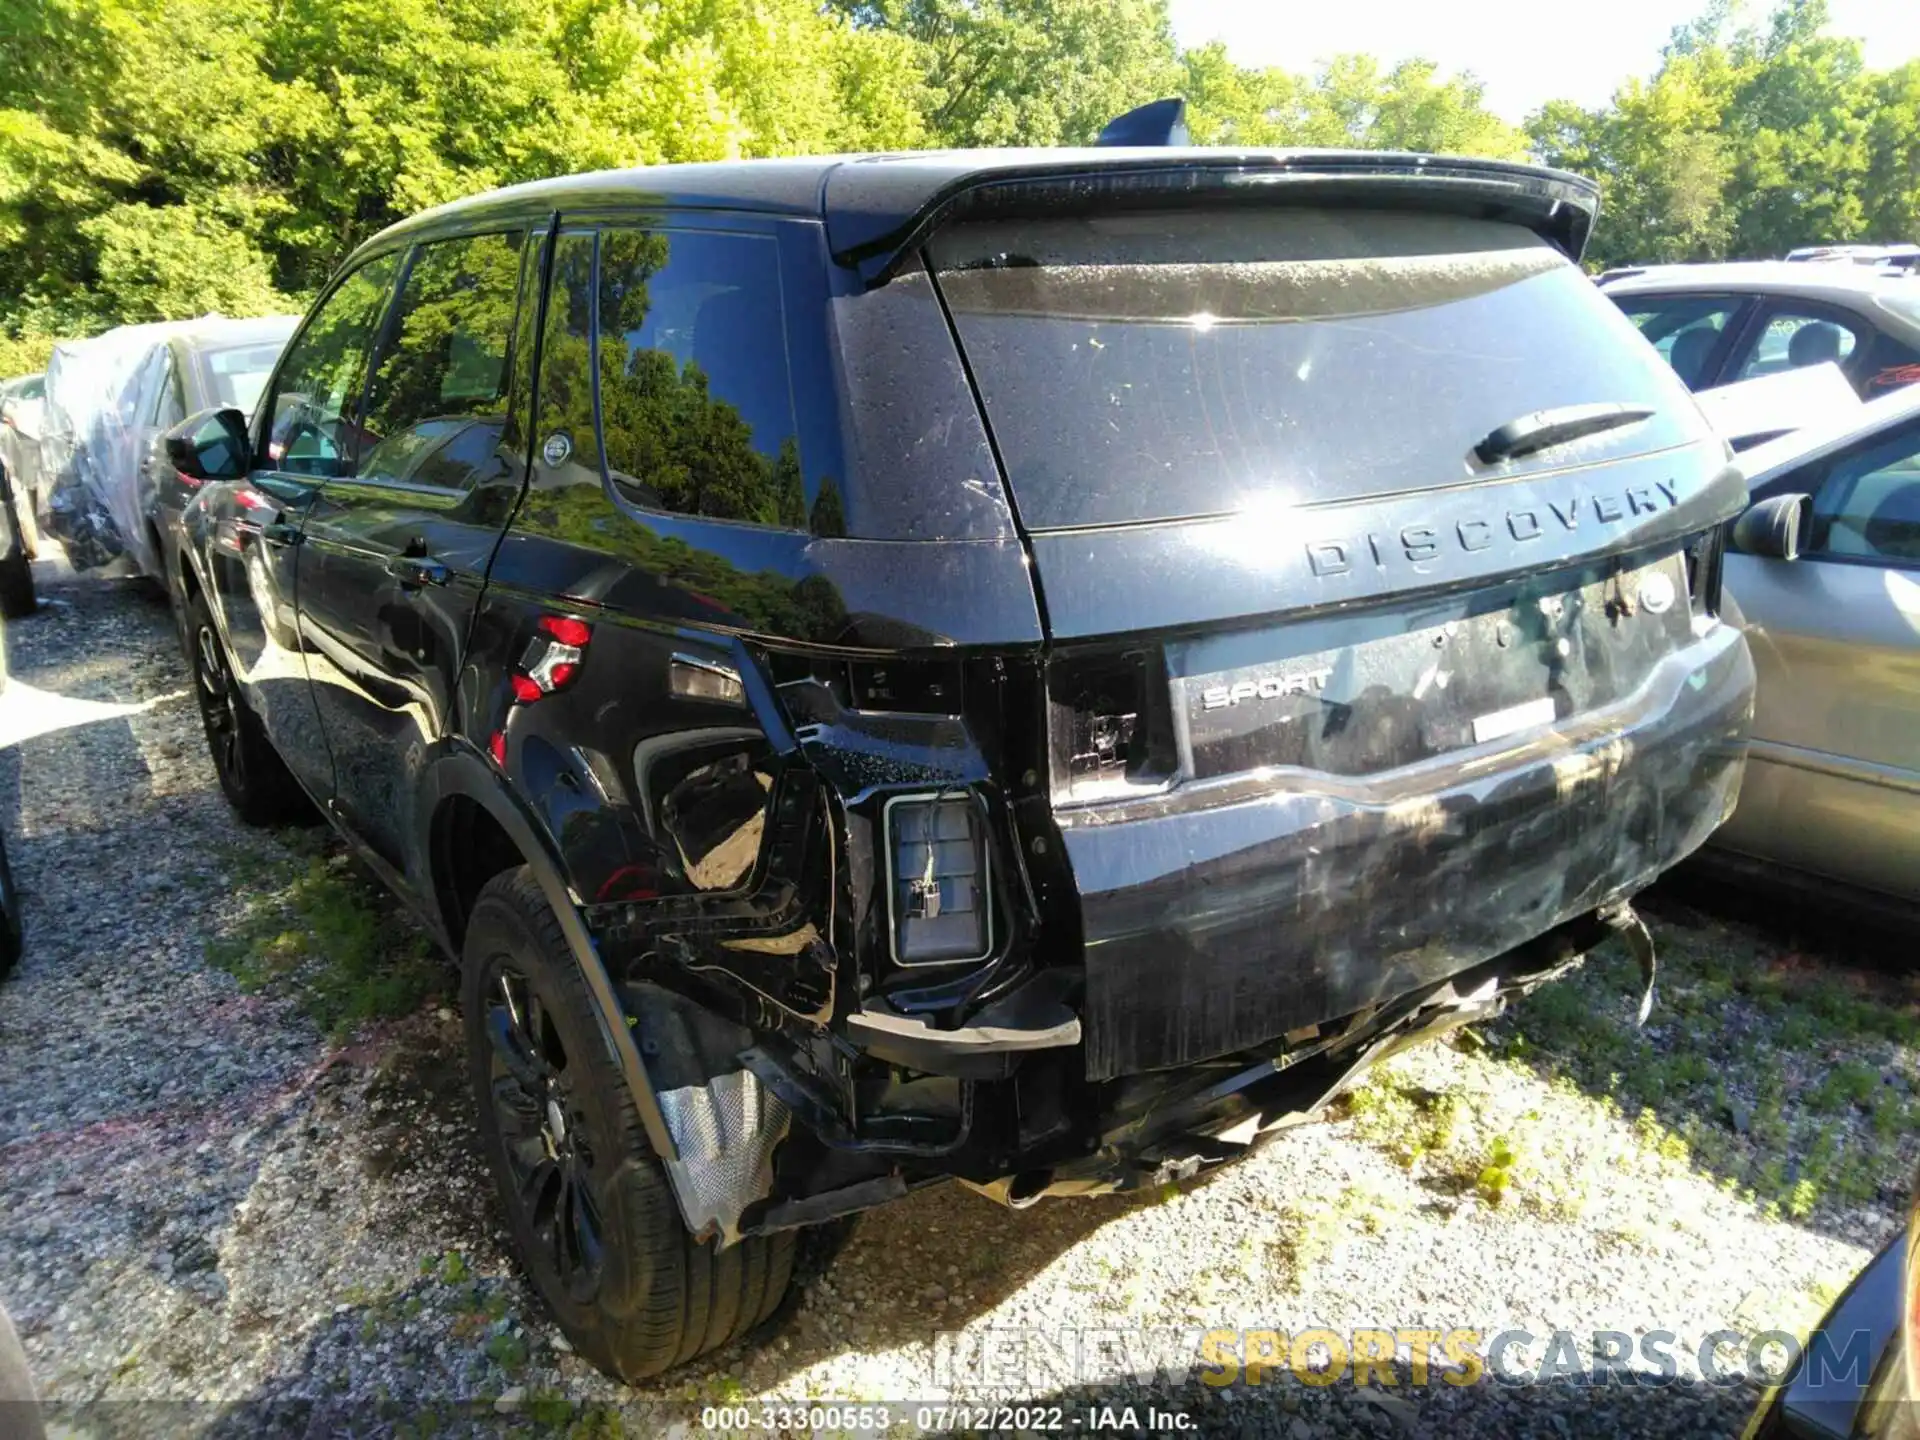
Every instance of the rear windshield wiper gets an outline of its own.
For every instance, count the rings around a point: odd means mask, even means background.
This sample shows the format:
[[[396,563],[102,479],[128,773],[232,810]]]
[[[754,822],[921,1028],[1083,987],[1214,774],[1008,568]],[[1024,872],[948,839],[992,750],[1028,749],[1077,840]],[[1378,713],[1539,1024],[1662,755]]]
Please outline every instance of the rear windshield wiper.
[[[1519,457],[1602,432],[1646,421],[1656,412],[1652,408],[1616,403],[1564,406],[1530,414],[1499,426],[1475,446],[1475,455],[1486,464]]]

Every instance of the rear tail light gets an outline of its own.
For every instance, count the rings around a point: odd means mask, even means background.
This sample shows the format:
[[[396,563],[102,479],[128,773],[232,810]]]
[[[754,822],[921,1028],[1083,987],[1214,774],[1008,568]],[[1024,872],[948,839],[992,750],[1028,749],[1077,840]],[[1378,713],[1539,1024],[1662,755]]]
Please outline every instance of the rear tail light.
[[[540,629],[563,645],[578,649],[586,646],[591,636],[591,628],[586,622],[570,617],[548,615],[541,617],[538,623]]]
[[[890,867],[889,912],[893,960],[903,966],[980,962],[991,956],[993,945],[992,909],[990,899],[990,851],[983,812],[972,793],[894,797],[883,809],[883,834]]]
[[[538,633],[530,641],[521,658],[519,670],[508,678],[514,702],[530,704],[571,684],[578,675],[592,628],[584,622],[564,616],[542,616],[538,622]]]

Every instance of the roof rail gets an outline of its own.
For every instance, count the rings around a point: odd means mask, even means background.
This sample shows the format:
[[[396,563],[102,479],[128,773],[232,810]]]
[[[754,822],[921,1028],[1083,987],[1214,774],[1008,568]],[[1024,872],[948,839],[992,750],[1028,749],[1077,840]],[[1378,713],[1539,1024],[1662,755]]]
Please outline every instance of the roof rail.
[[[1154,101],[1131,110],[1109,122],[1100,133],[1094,144],[1103,147],[1164,146],[1185,146],[1191,143],[1186,121],[1186,103],[1183,98],[1175,97]]]

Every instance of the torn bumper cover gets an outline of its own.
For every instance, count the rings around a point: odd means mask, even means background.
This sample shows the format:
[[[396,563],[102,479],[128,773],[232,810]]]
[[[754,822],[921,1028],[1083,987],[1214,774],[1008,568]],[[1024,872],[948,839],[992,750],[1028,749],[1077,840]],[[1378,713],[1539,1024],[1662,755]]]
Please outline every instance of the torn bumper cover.
[[[1700,845],[1731,809],[1738,792],[1753,686],[1752,664],[1738,631],[1718,624],[1659,664],[1632,694],[1514,746],[1484,747],[1361,779],[1280,769],[1116,805],[1061,809],[1059,820],[1080,896],[1086,944],[1085,1071],[1091,1081],[1195,1064],[1411,995],[1632,894]]]
[[[1046,1197],[1095,1194],[1148,1187],[1179,1180],[1247,1153],[1261,1136],[1310,1119],[1376,1063],[1406,1048],[1468,1023],[1493,1018],[1510,1002],[1567,972],[1612,931],[1611,921],[1589,913],[1499,956],[1322,1028],[1276,1054],[1244,1053],[1219,1062],[1115,1082],[1112,1107],[1093,1152],[1052,1167],[1032,1169],[970,1187],[1016,1209]]]

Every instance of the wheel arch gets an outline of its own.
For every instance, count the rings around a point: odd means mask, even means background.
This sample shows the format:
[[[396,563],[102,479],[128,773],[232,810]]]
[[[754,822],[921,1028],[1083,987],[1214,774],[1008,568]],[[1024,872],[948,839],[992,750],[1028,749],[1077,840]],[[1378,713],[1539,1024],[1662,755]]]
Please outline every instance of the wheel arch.
[[[442,934],[457,955],[463,942],[466,914],[484,881],[516,864],[527,864],[551,908],[593,999],[605,1038],[622,1073],[654,1151],[664,1163],[678,1158],[652,1083],[645,1070],[626,1015],[588,929],[556,848],[483,757],[458,741],[428,768],[423,777],[418,850],[426,869],[424,891]],[[454,827],[464,824],[468,827],[463,842]]]

